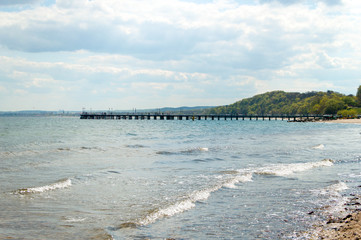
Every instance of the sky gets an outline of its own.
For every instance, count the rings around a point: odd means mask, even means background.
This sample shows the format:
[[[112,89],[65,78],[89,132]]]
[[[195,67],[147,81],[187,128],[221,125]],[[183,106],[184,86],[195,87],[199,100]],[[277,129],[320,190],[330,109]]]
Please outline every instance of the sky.
[[[60,0],[0,0],[0,111],[35,110],[119,110],[190,106],[216,106],[229,104],[262,93],[275,90],[292,92],[325,91],[329,90],[355,95],[361,81],[361,1],[349,0]]]

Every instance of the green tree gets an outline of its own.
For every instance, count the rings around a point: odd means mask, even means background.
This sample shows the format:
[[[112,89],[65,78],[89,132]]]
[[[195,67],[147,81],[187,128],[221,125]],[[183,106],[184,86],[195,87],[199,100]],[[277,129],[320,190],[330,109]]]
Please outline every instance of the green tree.
[[[255,114],[259,115],[264,114],[325,114],[335,114],[340,110],[346,109],[348,107],[356,107],[356,97],[351,95],[347,96],[333,91],[323,92],[310,92],[304,93],[292,92],[288,93],[283,91],[273,91],[251,97],[226,106],[217,107],[206,111],[206,113],[221,114]],[[361,101],[361,85],[359,91],[359,97]]]
[[[358,114],[356,109],[346,109],[338,111],[338,113],[337,114],[342,116],[344,118],[355,118],[357,115]]]
[[[312,109],[311,112],[311,113],[316,114],[321,114],[321,106],[319,104],[315,104]]]
[[[351,95],[347,96],[342,97],[342,99],[347,106],[352,107],[357,106],[356,100],[357,100],[355,96]]]
[[[340,100],[336,99],[329,99],[331,100],[327,101],[324,112],[326,114],[336,114],[337,112],[338,111],[344,108],[344,102]]]

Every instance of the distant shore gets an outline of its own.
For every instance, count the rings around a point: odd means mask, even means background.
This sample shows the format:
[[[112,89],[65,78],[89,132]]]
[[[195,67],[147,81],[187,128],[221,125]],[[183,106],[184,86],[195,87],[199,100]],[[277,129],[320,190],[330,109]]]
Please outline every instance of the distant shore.
[[[357,124],[361,124],[361,119],[339,119],[335,120],[323,120],[319,122],[332,123],[344,123]]]

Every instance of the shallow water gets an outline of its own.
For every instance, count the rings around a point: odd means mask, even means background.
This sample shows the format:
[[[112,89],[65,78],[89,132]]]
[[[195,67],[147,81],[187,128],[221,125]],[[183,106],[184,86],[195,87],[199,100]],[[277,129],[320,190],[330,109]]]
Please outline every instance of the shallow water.
[[[360,193],[361,168],[361,125],[314,123],[288,123],[284,121],[217,121],[103,120],[81,120],[77,118],[9,118],[0,118],[0,203],[2,207],[0,214],[0,238],[31,239],[162,239],[166,238],[185,239],[251,239],[302,238],[302,232],[310,227],[313,222],[325,219],[327,215],[340,209],[346,195]]]

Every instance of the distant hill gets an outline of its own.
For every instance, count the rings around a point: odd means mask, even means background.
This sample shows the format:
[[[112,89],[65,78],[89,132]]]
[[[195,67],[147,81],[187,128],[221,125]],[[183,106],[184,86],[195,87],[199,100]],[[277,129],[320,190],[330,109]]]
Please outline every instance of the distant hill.
[[[161,108],[160,111],[163,112],[174,112],[191,113],[196,112],[212,108],[214,108],[214,106],[202,106],[188,107],[185,106],[176,108],[169,107]]]
[[[214,106],[197,106],[191,107],[183,106],[181,107],[167,107],[152,109],[136,109],[137,114],[138,113],[144,113],[157,112],[164,113],[178,113],[189,114],[198,113],[207,109],[214,108]],[[135,110],[129,111],[131,110],[117,110],[114,112],[131,112],[135,111]]]
[[[331,91],[323,92],[309,92],[305,93],[277,91],[272,91],[239,101],[229,105],[212,108],[205,111],[208,114],[246,114],[250,115],[283,114],[336,114],[340,111],[355,108],[358,106],[356,97],[352,95],[347,96],[343,94]]]

